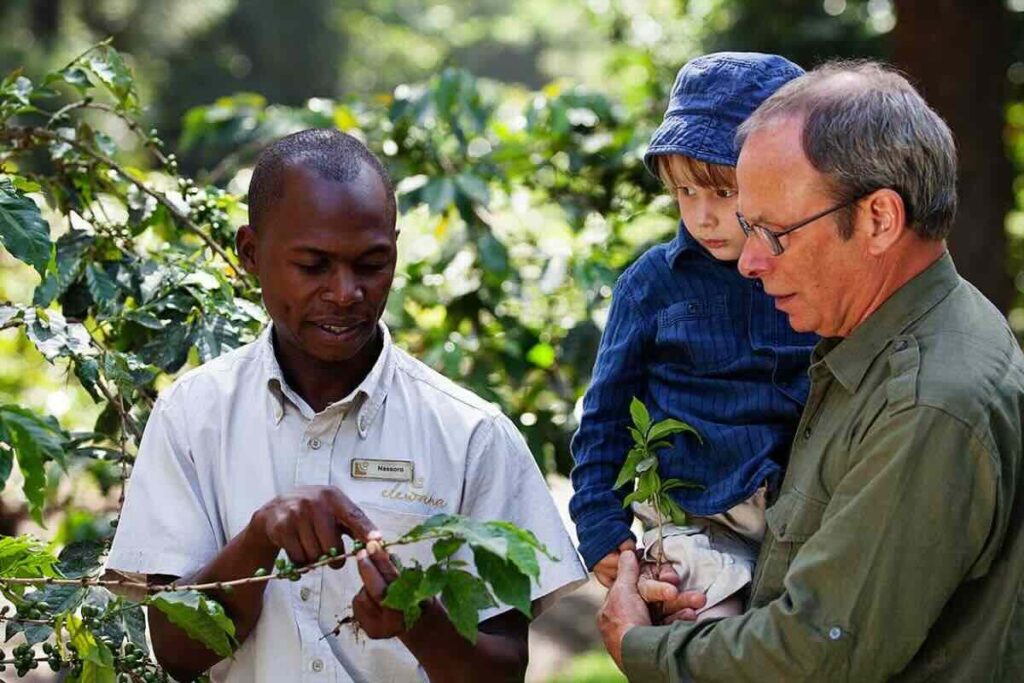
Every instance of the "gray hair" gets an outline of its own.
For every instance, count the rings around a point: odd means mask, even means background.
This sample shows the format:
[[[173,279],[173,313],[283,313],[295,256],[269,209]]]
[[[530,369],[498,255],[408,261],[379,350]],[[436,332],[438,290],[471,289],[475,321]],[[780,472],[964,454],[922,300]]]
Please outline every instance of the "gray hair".
[[[827,190],[838,203],[850,201],[885,187],[898,193],[904,202],[909,228],[928,240],[943,240],[950,231],[957,207],[955,142],[948,127],[901,73],[881,63],[870,61],[834,61],[825,64],[786,84],[770,97],[740,126],[737,135],[737,148],[755,131],[793,116],[803,120],[802,149],[813,167],[827,177]],[[853,234],[853,206],[838,214],[839,234],[846,240]]]

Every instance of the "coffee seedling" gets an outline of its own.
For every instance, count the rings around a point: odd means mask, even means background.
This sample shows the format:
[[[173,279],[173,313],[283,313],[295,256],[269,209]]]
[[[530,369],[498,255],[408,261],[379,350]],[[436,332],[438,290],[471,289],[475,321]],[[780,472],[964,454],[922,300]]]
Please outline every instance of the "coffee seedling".
[[[630,409],[633,425],[629,430],[634,442],[619,473],[613,488],[618,489],[635,482],[635,490],[627,495],[623,503],[624,509],[635,503],[646,503],[655,509],[658,521],[658,546],[656,558],[659,568],[663,561],[663,525],[669,521],[678,525],[686,524],[686,514],[668,492],[678,488],[703,488],[700,484],[673,478],[663,480],[659,474],[657,451],[672,446],[667,438],[681,432],[689,432],[702,442],[700,435],[692,426],[675,419],[666,419],[653,424],[646,406],[636,396],[631,401]]]

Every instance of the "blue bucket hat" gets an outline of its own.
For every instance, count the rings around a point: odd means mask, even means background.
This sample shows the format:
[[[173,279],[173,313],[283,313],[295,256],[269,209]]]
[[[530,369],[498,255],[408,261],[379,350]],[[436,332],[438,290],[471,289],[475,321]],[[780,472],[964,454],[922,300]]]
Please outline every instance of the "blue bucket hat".
[[[739,125],[766,99],[787,82],[804,74],[803,68],[780,56],[758,53],[736,52],[719,52],[695,58],[682,67],[677,75],[663,121],[653,135],[643,160],[649,171],[658,178],[658,173],[654,161],[655,156],[677,154],[714,164],[736,166],[738,155],[734,140]]]

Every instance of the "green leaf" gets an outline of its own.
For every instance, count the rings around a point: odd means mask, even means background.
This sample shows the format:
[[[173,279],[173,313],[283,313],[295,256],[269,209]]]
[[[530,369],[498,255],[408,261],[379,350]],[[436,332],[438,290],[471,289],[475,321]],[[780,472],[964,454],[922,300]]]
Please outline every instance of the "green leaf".
[[[235,632],[234,624],[224,611],[221,605],[196,591],[163,591],[149,598],[149,603],[165,614],[171,622],[180,628],[191,638],[201,643],[209,649],[222,657],[230,657],[236,644],[234,636]]]
[[[520,528],[510,522],[499,520],[485,523],[491,528],[503,531],[508,544],[507,559],[515,565],[522,573],[535,580],[539,580],[539,566],[536,556],[537,551],[541,552],[553,560],[559,559],[552,556],[545,547],[530,530]]]
[[[509,271],[509,256],[507,247],[488,231],[477,241],[477,247],[480,258],[481,264],[486,271],[499,277]]]
[[[677,488],[681,488],[704,489],[705,487],[698,483],[685,481],[675,478],[664,480],[661,486],[661,492],[664,493]]]
[[[645,450],[639,448],[634,448],[629,451],[612,489],[618,489],[625,485],[634,481],[636,477],[636,467],[646,456]]]
[[[531,605],[530,579],[513,563],[481,547],[474,547],[473,552],[476,568],[480,576],[490,587],[495,597],[502,602],[516,608],[528,618],[532,618]]]
[[[631,402],[630,407],[630,411],[635,427],[643,434],[647,434],[650,424],[650,417],[646,407],[638,398],[634,397]]]
[[[41,275],[45,276],[50,259],[52,248],[49,226],[42,216],[37,205],[29,198],[16,189],[9,180],[4,179],[0,181],[0,240],[11,255],[31,266]]]
[[[555,349],[552,345],[545,343],[540,343],[533,346],[526,355],[526,360],[543,369],[548,369],[553,365],[556,359],[556,353]]]
[[[196,338],[195,344],[202,362],[207,362],[225,353],[241,346],[240,331],[230,321],[223,317],[215,315],[205,316]]]
[[[55,263],[48,271],[44,279],[37,287],[33,296],[33,302],[34,306],[47,307],[55,299],[63,295],[66,290],[80,276],[84,264],[83,257],[94,242],[95,238],[86,232],[77,230],[71,230],[59,237],[56,244]]]
[[[422,613],[418,597],[425,574],[421,566],[416,565],[404,568],[396,579],[388,585],[385,598],[382,602],[383,606],[403,612],[404,624],[407,629],[412,628]]]
[[[459,570],[449,570],[447,574],[447,580],[441,594],[441,600],[448,613],[450,619],[458,632],[471,643],[475,643],[478,635],[479,610],[497,605],[481,579],[467,572]]]
[[[113,653],[84,626],[80,618],[74,615],[68,615],[66,619],[66,625],[71,642],[75,647],[83,665],[80,676],[70,679],[79,683],[115,683],[115,674]]]
[[[3,490],[10,475],[13,469],[14,455],[12,449],[0,449],[0,490]]]
[[[627,496],[623,503],[623,508],[629,507],[633,502],[648,502],[658,492],[658,485],[656,471],[648,470],[639,478],[636,490]]]
[[[687,524],[687,516],[684,510],[669,496],[662,494],[660,500],[661,509],[667,510],[669,516],[674,524],[683,525]]]
[[[643,473],[657,466],[658,462],[657,458],[652,456],[648,456],[639,462],[636,466],[636,473]]]
[[[14,405],[0,406],[0,442],[7,444],[13,450],[24,479],[23,491],[28,502],[31,516],[38,524],[43,525],[42,510],[45,500],[45,488],[46,480],[45,463],[50,460],[63,462],[67,440],[67,436],[52,417],[43,418],[28,410]]]
[[[477,176],[468,172],[464,172],[455,178],[455,183],[459,190],[473,202],[482,205],[486,207],[490,200],[489,190],[487,184],[484,180]]]
[[[648,440],[652,442],[671,435],[682,432],[687,432],[691,433],[695,436],[703,443],[699,433],[690,425],[680,421],[671,418],[659,422],[653,426],[648,434]]]
[[[100,568],[102,556],[105,550],[104,542],[97,540],[84,540],[69,544],[60,552],[58,570],[65,576],[69,578],[77,578],[93,574]]]
[[[90,263],[85,269],[87,287],[93,299],[102,311],[108,314],[116,310],[119,306],[119,300],[120,286],[104,269],[100,263]]]
[[[88,331],[81,323],[68,323],[62,314],[56,311],[47,311],[37,308],[26,311],[26,332],[29,338],[44,357],[51,362],[62,357],[76,357],[92,353]]]
[[[432,547],[432,552],[436,560],[440,562],[450,557],[464,545],[465,541],[460,538],[444,538],[435,542]]]
[[[104,401],[98,388],[99,374],[99,364],[94,358],[86,357],[80,357],[75,359],[73,366],[74,372],[79,381],[93,399],[97,402]]]
[[[145,345],[140,352],[144,361],[169,372],[175,372],[184,364],[187,359],[189,351],[195,339],[195,332],[190,325],[183,323],[169,325],[166,332]]]
[[[122,614],[126,633],[128,640],[136,646],[143,650],[145,654],[149,655],[149,649],[146,638],[146,620],[144,610],[139,606],[135,606],[125,610]]]
[[[65,82],[76,89],[81,94],[83,95],[94,86],[89,79],[88,74],[82,67],[72,65],[58,73]]]
[[[54,631],[53,627],[49,625],[39,624],[27,624],[16,621],[7,621],[4,639],[5,643],[19,634],[23,634],[24,639],[28,645],[32,646],[46,641],[53,635]]]
[[[132,75],[120,54],[110,46],[105,46],[91,52],[83,59],[84,64],[111,93],[116,99],[119,105],[127,109],[133,109],[137,106],[137,102]]]
[[[56,567],[57,559],[42,543],[30,536],[24,535],[19,537],[7,536],[0,537],[0,577],[7,578],[39,578],[57,575]],[[6,589],[18,595],[24,594],[25,586],[10,586]]]
[[[449,178],[434,178],[425,184],[421,191],[420,197],[426,203],[433,214],[439,214],[444,213],[453,202],[455,195],[455,185]]]

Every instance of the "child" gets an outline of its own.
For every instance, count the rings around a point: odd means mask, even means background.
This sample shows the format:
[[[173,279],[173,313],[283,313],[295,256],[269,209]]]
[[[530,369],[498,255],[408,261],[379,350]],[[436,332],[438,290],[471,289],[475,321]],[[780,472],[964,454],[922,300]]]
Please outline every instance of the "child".
[[[782,57],[752,53],[716,53],[692,60],[679,71],[663,123],[654,135],[643,161],[676,196],[682,220],[675,240],[646,251],[618,280],[596,361],[592,383],[584,399],[582,420],[571,445],[576,463],[571,476],[576,493],[569,504],[585,562],[605,587],[614,580],[620,551],[636,548],[630,525],[633,514],[621,505],[628,491],[611,489],[631,444],[629,403],[634,395],[645,403],[654,421],[672,417],[689,423],[701,434],[702,442],[682,433],[659,457],[660,476],[698,483],[702,488],[677,488],[670,494],[688,514],[687,526],[663,525],[664,551],[681,578],[680,590],[704,591],[708,598],[700,618],[727,616],[741,612],[743,589],[749,584],[763,534],[765,497],[780,482],[789,447],[808,389],[806,371],[816,336],[794,332],[758,282],[744,279],[735,266],[746,238],[737,222],[734,135],[739,124],[774,91],[804,71]],[[633,509],[644,525],[648,560],[656,556],[658,516],[644,505]]]

